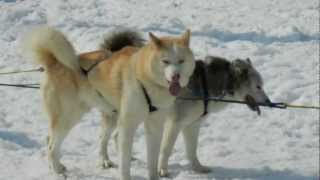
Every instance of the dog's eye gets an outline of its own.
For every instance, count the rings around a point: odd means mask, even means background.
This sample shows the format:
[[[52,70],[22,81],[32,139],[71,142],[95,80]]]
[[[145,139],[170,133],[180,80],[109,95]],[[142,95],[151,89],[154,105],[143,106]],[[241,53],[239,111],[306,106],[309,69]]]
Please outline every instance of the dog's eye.
[[[163,63],[167,65],[171,63],[167,60],[162,60]]]
[[[178,63],[180,64],[182,64],[186,61],[182,60],[179,60]]]
[[[262,89],[261,86],[257,86],[257,89],[261,90]]]

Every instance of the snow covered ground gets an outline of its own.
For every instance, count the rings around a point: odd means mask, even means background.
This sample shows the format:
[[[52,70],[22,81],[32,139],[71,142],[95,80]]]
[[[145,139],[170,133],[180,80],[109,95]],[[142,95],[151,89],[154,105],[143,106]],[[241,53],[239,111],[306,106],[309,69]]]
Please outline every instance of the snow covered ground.
[[[127,0],[98,0],[94,1],[82,0],[26,0],[22,1],[8,0],[0,0],[0,72],[33,68],[32,62],[21,54],[20,43],[25,32],[38,25],[47,24],[54,26],[66,34],[79,52],[94,50],[99,46],[105,33],[121,26],[135,28],[146,33],[150,31],[160,35],[177,35],[189,27],[193,33],[191,45],[197,58],[202,58],[208,54],[226,57],[232,59],[238,57],[244,58],[250,57],[254,64],[264,77],[266,90],[272,100],[298,104],[319,105],[319,2],[315,0],[217,0],[213,1],[207,0],[143,0],[139,1]],[[230,104],[229,108],[219,113],[209,115],[201,129],[198,155],[201,161],[214,169],[210,174],[197,174],[191,171],[184,155],[183,141],[179,139],[170,162],[171,178],[179,180],[191,179],[223,179],[304,180],[319,179],[319,110],[281,110],[264,108],[260,117],[250,111],[244,106]],[[0,87],[0,180],[39,180],[56,179],[49,171],[46,156],[46,148],[47,122],[42,113],[40,97],[38,90],[23,89]],[[98,141],[99,113],[94,110],[86,115],[82,123],[75,127],[65,142],[62,150],[64,155],[62,161],[68,168],[72,179],[96,180],[101,179],[117,179],[117,169],[99,170],[96,166],[98,155]],[[135,139],[134,156],[139,159],[133,162],[132,169],[134,179],[146,179],[145,141],[142,128],[139,128]],[[19,75],[0,75],[0,83],[38,82],[40,76],[39,72]],[[112,159],[116,161],[116,151],[112,148]]]

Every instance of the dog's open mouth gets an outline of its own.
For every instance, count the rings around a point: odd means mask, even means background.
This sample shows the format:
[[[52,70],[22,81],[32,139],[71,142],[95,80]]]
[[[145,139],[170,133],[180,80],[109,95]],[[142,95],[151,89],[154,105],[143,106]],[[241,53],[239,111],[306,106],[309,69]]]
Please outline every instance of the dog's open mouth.
[[[261,113],[259,106],[253,97],[249,95],[246,95],[245,99],[245,103],[246,102],[248,107],[253,111],[256,111],[259,116]]]
[[[169,83],[169,90],[170,94],[174,96],[178,96],[179,92],[180,92],[181,88],[179,81],[172,81],[167,83]]]

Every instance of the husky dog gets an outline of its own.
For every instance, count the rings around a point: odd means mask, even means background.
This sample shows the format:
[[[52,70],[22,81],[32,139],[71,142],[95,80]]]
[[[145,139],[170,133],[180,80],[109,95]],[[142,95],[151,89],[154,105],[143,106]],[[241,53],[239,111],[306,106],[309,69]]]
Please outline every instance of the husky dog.
[[[97,107],[106,115],[102,124],[103,132],[109,132],[116,123],[119,135],[119,168],[121,180],[130,180],[130,160],[134,133],[137,127],[141,122],[145,122],[147,145],[147,155],[150,179],[158,179],[157,168],[158,151],[153,151],[160,148],[161,132],[157,127],[162,120],[160,116],[153,121],[148,120],[150,112],[156,110],[158,114],[165,113],[174,102],[181,88],[186,86],[195,66],[193,54],[189,47],[190,31],[186,31],[181,37],[167,37],[159,38],[149,32],[150,41],[142,47],[127,46],[132,44],[122,44],[118,51],[110,52],[97,51],[80,55],[76,54],[72,45],[62,33],[50,27],[41,27],[36,29],[27,37],[25,45],[34,56],[38,63],[44,67],[45,71],[41,87],[44,108],[49,119],[48,156],[50,166],[57,174],[63,174],[66,169],[60,161],[60,147],[64,139],[73,126],[78,123],[84,113],[89,111],[91,107]],[[106,138],[102,138],[101,145],[105,145]],[[97,62],[94,57],[103,58]],[[103,155],[103,161],[108,159]]]
[[[243,100],[247,102],[250,109],[257,111],[260,115],[260,110],[256,103],[259,102],[271,103],[263,89],[263,82],[261,77],[257,70],[252,65],[250,59],[243,60],[239,59],[230,62],[223,58],[209,56],[203,61],[197,61],[194,73],[190,79],[188,86],[182,90],[181,97],[189,97],[202,96],[204,94],[203,87],[203,83],[205,83],[208,95],[218,97],[225,97],[225,99],[238,100]],[[177,99],[174,108],[170,113],[166,122],[164,129],[159,159],[159,172],[160,176],[168,176],[168,160],[174,146],[177,136],[182,129],[186,150],[187,158],[190,162],[193,170],[199,172],[209,172],[210,169],[200,164],[196,154],[198,137],[202,115],[204,115],[208,112],[216,112],[224,109],[227,105],[227,103],[211,101],[207,104],[202,101]],[[203,74],[206,78],[202,78]]]

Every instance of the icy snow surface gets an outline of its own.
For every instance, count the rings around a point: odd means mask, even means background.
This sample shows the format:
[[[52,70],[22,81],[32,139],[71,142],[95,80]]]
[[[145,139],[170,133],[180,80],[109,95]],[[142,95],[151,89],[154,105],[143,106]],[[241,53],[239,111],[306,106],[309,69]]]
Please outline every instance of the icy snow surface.
[[[202,58],[208,54],[226,57],[230,59],[250,57],[264,78],[266,90],[272,100],[298,104],[319,105],[319,2],[315,0],[166,0],[143,0],[139,1],[127,0],[98,0],[94,1],[84,0],[26,0],[22,1],[8,0],[0,0],[0,72],[23,69],[35,68],[30,59],[23,57],[20,44],[24,34],[35,26],[48,24],[57,28],[66,34],[79,52],[94,50],[99,46],[105,33],[118,27],[128,27],[141,30],[146,34],[151,31],[159,35],[178,35],[189,27],[193,32],[191,46],[197,58]],[[209,116],[204,122],[200,133],[198,154],[202,163],[211,167],[213,171],[208,174],[199,174],[192,172],[185,156],[183,141],[179,138],[169,164],[172,179],[182,180],[203,179],[251,179],[284,180],[319,179],[319,112],[315,110],[281,110],[264,108],[260,117],[250,111],[244,106],[232,105],[223,111]],[[0,180],[44,180],[57,178],[49,172],[46,154],[46,139],[48,122],[42,112],[39,90],[0,87]],[[101,170],[96,167],[98,156],[98,142],[99,112],[94,110],[85,116],[84,121],[74,128],[64,143],[62,150],[63,156],[62,161],[70,171],[70,179],[98,180],[103,179],[117,179],[118,173],[116,169]],[[147,169],[146,165],[144,133],[140,127],[136,134],[133,155],[139,159],[132,163],[132,172],[134,179],[146,179]],[[40,78],[39,72],[20,75],[0,76],[0,83],[38,82]],[[111,147],[111,158],[116,162],[116,151]]]

